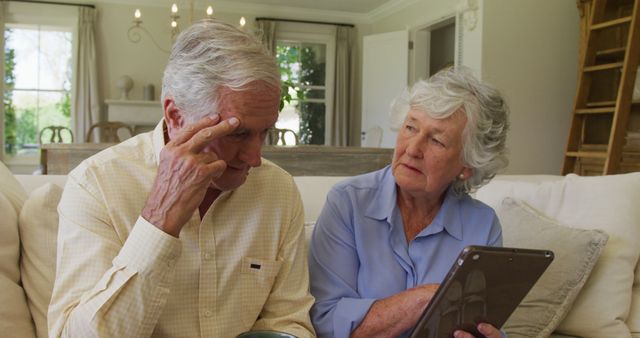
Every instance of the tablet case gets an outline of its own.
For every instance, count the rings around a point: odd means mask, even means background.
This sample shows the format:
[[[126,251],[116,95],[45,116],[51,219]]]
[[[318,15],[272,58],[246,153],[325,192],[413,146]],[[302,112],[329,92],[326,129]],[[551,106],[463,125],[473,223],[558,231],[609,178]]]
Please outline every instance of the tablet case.
[[[461,329],[481,338],[485,337],[475,329],[479,323],[489,323],[497,328],[501,327],[553,260],[553,252],[546,250],[477,246],[468,246],[462,250],[439,288],[411,333],[410,338],[451,338],[455,330]]]

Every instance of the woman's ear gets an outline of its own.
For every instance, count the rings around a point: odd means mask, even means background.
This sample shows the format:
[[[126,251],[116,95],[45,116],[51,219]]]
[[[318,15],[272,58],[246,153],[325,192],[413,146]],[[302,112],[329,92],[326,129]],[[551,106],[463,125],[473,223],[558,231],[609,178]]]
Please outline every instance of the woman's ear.
[[[177,133],[183,126],[185,122],[180,110],[176,105],[172,97],[168,97],[163,100],[164,119],[167,127],[167,131],[169,139],[173,139]]]
[[[473,169],[472,169],[468,167],[463,167],[463,169],[461,173],[459,174],[458,178],[461,180],[465,180],[470,178],[473,174]]]

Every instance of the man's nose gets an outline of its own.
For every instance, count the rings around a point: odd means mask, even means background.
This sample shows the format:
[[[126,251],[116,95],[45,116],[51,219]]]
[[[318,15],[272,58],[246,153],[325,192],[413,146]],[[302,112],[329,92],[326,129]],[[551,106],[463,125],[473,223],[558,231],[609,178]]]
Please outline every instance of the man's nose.
[[[262,137],[256,136],[251,139],[242,150],[242,160],[250,166],[253,167],[257,167],[261,165],[261,150],[263,143]]]

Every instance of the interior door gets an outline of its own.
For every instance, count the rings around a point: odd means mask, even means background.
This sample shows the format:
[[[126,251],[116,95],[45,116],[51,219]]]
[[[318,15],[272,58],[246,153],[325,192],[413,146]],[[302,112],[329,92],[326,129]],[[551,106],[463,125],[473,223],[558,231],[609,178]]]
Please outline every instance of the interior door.
[[[404,30],[373,35],[364,36],[363,43],[362,125],[362,130],[367,130],[378,125],[383,129],[380,147],[387,148],[394,148],[397,134],[398,132],[391,130],[389,115],[391,102],[407,87],[408,67],[408,31]]]

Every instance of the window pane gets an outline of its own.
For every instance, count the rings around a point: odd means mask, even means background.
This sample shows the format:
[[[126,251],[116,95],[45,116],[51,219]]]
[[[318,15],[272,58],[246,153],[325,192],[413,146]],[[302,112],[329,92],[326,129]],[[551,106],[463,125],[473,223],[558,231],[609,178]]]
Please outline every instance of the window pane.
[[[54,125],[61,126],[70,126],[70,117],[67,109],[63,107],[68,103],[68,93],[56,92],[28,91],[13,91],[13,104],[15,111],[15,152],[19,155],[37,152],[39,140],[38,138],[40,130],[45,127]]]
[[[325,106],[326,90],[325,86],[326,44],[285,41],[278,41],[277,50],[277,57],[280,67],[281,77],[287,87],[287,92],[291,99],[289,103],[285,105],[276,124],[278,128],[292,129],[298,133],[301,144],[316,144],[323,145],[325,141]]]
[[[317,44],[303,43],[301,49],[301,65],[302,63],[300,79],[303,84],[310,85],[325,85],[326,45],[322,44]]]
[[[321,89],[305,89],[304,92],[304,99],[324,99],[325,97],[325,89],[323,88]]]
[[[299,135],[302,144],[312,144],[323,145],[325,142],[325,103],[300,102],[300,131]]]
[[[15,88],[24,89],[70,90],[71,76],[71,41],[72,37],[70,32],[52,31],[45,31],[36,29],[12,28],[7,40],[6,48],[15,50]]]
[[[70,90],[71,78],[71,41],[72,37],[70,32],[49,31],[40,31],[39,77],[40,80],[38,89],[45,90]]]
[[[5,153],[17,155],[37,154],[39,146],[39,133],[45,126],[61,126],[70,127],[70,99],[72,34],[56,29],[50,30],[41,30],[38,25],[31,26],[19,25],[5,29],[5,92],[4,103],[5,125]],[[71,142],[70,136],[64,135],[63,142]]]
[[[10,50],[14,50],[15,56],[15,65],[14,72],[16,88],[38,89],[38,58],[39,54],[38,49],[39,42],[37,30],[29,29],[8,29],[9,33],[4,35],[7,37],[5,48]]]

